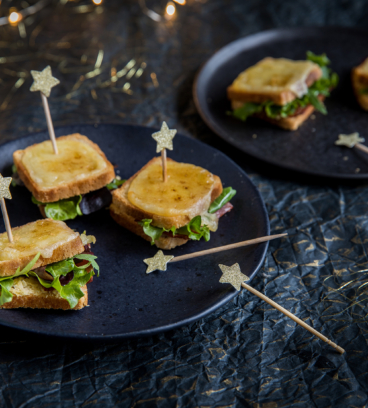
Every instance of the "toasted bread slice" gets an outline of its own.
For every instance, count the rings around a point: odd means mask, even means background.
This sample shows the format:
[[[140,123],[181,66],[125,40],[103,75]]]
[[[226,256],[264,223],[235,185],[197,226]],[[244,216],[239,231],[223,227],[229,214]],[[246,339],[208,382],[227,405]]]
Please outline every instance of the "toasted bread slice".
[[[268,57],[242,72],[227,89],[228,98],[233,101],[250,102],[259,103],[271,101],[278,105],[284,105],[306,94],[309,87],[322,76],[322,70],[318,65],[310,61],[295,61],[283,58],[276,59]]]
[[[70,306],[67,300],[63,299],[56,290],[50,291],[46,291],[38,281],[37,278],[31,277],[28,278],[24,277],[14,278],[14,282],[10,292],[14,295],[11,301],[3,305],[0,309],[30,308],[35,309],[55,309],[70,310]],[[73,310],[78,310],[88,305],[88,296],[87,285],[80,287],[84,294],[84,295],[78,302],[78,303]]]
[[[29,223],[12,229],[14,242],[9,243],[6,233],[0,234],[0,277],[13,276],[18,267],[22,270],[38,253],[42,253],[33,268],[33,269],[72,257],[83,252],[84,248],[80,235],[72,230],[63,222],[50,219],[45,219]]]
[[[46,141],[30,146],[23,150],[18,150],[13,153],[13,159],[20,178],[36,199],[44,203],[53,202],[94,191],[105,186],[113,180],[115,176],[114,168],[99,147],[85,136],[78,134],[74,134],[56,138],[59,154],[55,155],[52,149],[51,141]]]
[[[152,226],[169,229],[172,227],[179,228],[189,223],[195,216],[200,215],[207,211],[211,203],[221,194],[223,189],[220,178],[197,166],[178,163],[171,159],[167,158],[168,180],[164,185],[161,178],[161,159],[157,157],[149,162],[118,189],[112,192],[113,199],[110,209],[111,214],[115,221],[132,232],[150,241],[150,237],[145,234],[142,227],[137,222],[143,219],[152,219]],[[171,237],[164,234],[160,239],[155,242],[158,247],[164,249],[170,249],[187,242],[187,239],[179,237]],[[180,173],[174,175],[176,167]],[[147,181],[147,189],[143,188]],[[185,173],[186,167],[189,173]],[[191,177],[190,171],[194,172]]]
[[[368,110],[368,93],[361,93],[364,91],[368,91],[368,59],[367,57],[363,63],[356,67],[352,68],[352,83],[354,92],[357,100],[363,109]]]
[[[290,117],[276,119],[268,117],[264,112],[258,113],[253,115],[253,116],[263,120],[267,121],[280,127],[287,130],[297,130],[308,118],[315,110],[312,105],[307,105],[302,112],[293,116],[288,116]],[[235,109],[242,107],[244,104],[244,102],[236,101],[232,101],[232,108]],[[326,98],[322,94],[317,97],[322,101]]]
[[[143,232],[143,227],[139,225],[135,219],[131,216],[125,213],[118,213],[116,207],[112,204],[110,207],[110,213],[113,219],[120,225],[139,236],[150,242],[151,238]],[[173,237],[163,234],[159,239],[155,241],[155,245],[160,249],[169,250],[187,243],[188,239]]]

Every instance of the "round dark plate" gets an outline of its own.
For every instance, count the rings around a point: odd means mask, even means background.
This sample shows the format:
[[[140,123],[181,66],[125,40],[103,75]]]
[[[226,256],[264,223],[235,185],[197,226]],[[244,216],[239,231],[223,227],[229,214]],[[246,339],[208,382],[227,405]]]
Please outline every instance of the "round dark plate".
[[[221,49],[208,60],[199,73],[194,85],[194,98],[200,114],[208,126],[222,138],[244,152],[258,159],[283,168],[308,174],[338,179],[368,179],[368,156],[360,151],[333,145],[340,133],[348,134],[358,132],[367,139],[368,112],[363,111],[356,101],[352,90],[350,77],[351,69],[367,57],[367,47],[368,31],[346,28],[299,28],[270,30],[246,37],[233,42]],[[325,52],[331,61],[331,68],[340,75],[340,84],[326,101],[328,116],[315,111],[315,119],[310,118],[296,131],[287,131],[258,119],[250,118],[245,123],[226,114],[231,105],[226,96],[226,88],[231,84],[238,74],[265,57],[284,57],[292,59],[305,59],[307,49],[319,54]]]
[[[157,248],[116,224],[110,216],[108,210],[101,211],[67,222],[71,228],[97,236],[97,243],[93,248],[101,269],[101,276],[88,285],[90,307],[76,312],[19,309],[15,310],[0,310],[0,324],[32,332],[68,338],[113,339],[129,338],[158,333],[192,322],[212,312],[235,296],[237,292],[228,284],[219,283],[221,272],[217,264],[231,265],[238,262],[243,273],[253,277],[263,262],[267,248],[267,243],[171,264],[166,272],[156,272],[146,275],[143,259],[151,257],[157,252]],[[176,256],[270,234],[268,216],[259,193],[245,173],[222,153],[196,140],[177,134],[174,141],[174,150],[167,155],[173,159],[199,165],[220,176],[224,186],[232,186],[238,192],[232,201],[235,209],[221,219],[219,230],[212,234],[209,242],[192,242],[171,251],[164,251]],[[135,173],[156,154],[156,143],[150,135],[156,130],[138,126],[110,125],[89,126],[81,125],[55,129],[58,136],[74,133],[84,134],[99,145],[111,162],[117,166],[117,173],[123,178],[128,178]],[[39,210],[31,201],[31,195],[25,187],[10,188],[14,199],[6,201],[12,227],[18,226],[40,218]],[[42,132],[4,144],[0,148],[0,172],[5,176],[10,176],[13,152],[48,138],[48,133]],[[5,230],[2,223],[1,230]]]

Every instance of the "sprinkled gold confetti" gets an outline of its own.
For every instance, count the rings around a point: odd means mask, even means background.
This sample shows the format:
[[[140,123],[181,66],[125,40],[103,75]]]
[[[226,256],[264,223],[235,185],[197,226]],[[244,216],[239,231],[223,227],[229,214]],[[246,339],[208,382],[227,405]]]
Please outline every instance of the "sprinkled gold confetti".
[[[241,285],[244,281],[248,281],[249,279],[247,276],[241,273],[240,268],[238,263],[237,263],[230,267],[220,264],[219,265],[220,268],[223,273],[223,274],[220,280],[221,283],[230,283],[235,289],[239,291],[241,289]]]
[[[40,91],[47,97],[49,97],[51,92],[51,88],[60,83],[60,81],[52,76],[51,68],[52,67],[48,66],[42,71],[37,71],[31,70],[31,74],[34,80],[34,82],[31,87],[30,90],[33,92]]]
[[[4,178],[0,173],[0,199],[6,198],[7,199],[12,199],[12,197],[9,189],[12,179],[11,177]]]
[[[165,121],[162,124],[161,130],[152,134],[152,138],[157,142],[157,145],[156,152],[159,153],[164,149],[174,150],[173,149],[173,143],[172,141],[174,137],[177,132],[178,131],[174,129],[170,130],[167,125]]]
[[[338,140],[335,141],[335,145],[342,145],[351,148],[352,148],[358,143],[363,142],[366,140],[363,138],[359,137],[359,133],[357,132],[355,132],[349,135],[341,134],[338,136]]]
[[[166,271],[167,267],[167,263],[171,260],[175,257],[171,255],[167,256],[166,257],[160,249],[155,255],[153,258],[150,258],[144,259],[144,264],[145,262],[148,266],[146,272],[148,274],[156,270]]]

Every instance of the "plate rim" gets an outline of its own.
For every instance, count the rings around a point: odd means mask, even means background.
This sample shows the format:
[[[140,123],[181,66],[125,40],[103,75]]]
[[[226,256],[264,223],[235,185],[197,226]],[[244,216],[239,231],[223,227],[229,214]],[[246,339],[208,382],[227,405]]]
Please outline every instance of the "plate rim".
[[[368,180],[368,173],[346,174],[342,174],[326,172],[321,172],[310,170],[300,170],[290,165],[286,165],[277,161],[270,159],[265,160],[261,155],[247,152],[242,149],[223,132],[216,125],[216,123],[211,123],[210,119],[205,112],[206,105],[202,106],[200,99],[198,90],[200,81],[213,60],[224,53],[232,50],[232,48],[237,48],[238,44],[245,42],[258,41],[269,37],[272,38],[276,35],[283,36],[281,35],[295,37],[295,32],[299,36],[303,34],[316,36],[316,31],[323,32],[345,31],[351,35],[357,34],[368,36],[368,30],[356,27],[348,27],[331,25],[331,26],[288,27],[265,30],[244,36],[233,41],[225,45],[209,57],[201,66],[196,73],[192,88],[193,99],[197,110],[201,118],[210,129],[218,136],[241,152],[266,164],[275,166],[283,170],[291,171],[297,174],[307,175],[315,177],[324,178],[336,181],[347,181]]]
[[[108,341],[133,339],[155,335],[169,331],[195,322],[209,315],[233,299],[239,293],[234,288],[221,300],[205,310],[192,316],[173,323],[164,325],[151,329],[138,330],[133,332],[108,335],[98,334],[84,334],[59,332],[53,333],[41,330],[26,328],[19,325],[4,321],[0,318],[0,327],[7,327],[31,334],[54,338],[80,340],[97,341]],[[204,145],[211,150],[224,157],[248,180],[258,198],[260,205],[260,209],[263,214],[267,235],[270,235],[270,226],[269,217],[265,203],[258,188],[254,184],[246,172],[228,156],[219,150],[199,140],[182,133],[177,133],[181,136],[201,145]],[[123,127],[151,129],[157,132],[157,128],[140,125],[116,123],[99,123],[97,124],[73,124],[55,127],[55,130],[77,127],[92,127],[97,128],[100,126],[119,126]],[[269,241],[261,243],[263,250],[258,263],[253,267],[253,271],[249,279],[252,280],[262,266],[266,256],[269,245]],[[0,150],[4,146],[15,142],[22,139],[26,139],[47,132],[47,129],[27,134],[12,140],[0,144]],[[33,312],[29,309],[20,309],[23,310]]]

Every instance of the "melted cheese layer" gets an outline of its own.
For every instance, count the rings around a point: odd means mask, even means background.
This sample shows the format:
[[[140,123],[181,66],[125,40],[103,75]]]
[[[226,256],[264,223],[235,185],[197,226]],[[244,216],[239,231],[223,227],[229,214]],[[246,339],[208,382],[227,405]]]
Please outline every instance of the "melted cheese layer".
[[[214,177],[211,173],[204,169],[195,165],[168,161],[167,164],[167,180],[164,184],[162,177],[162,165],[157,163],[151,165],[139,173],[130,186],[127,195],[130,202],[137,207],[147,212],[162,216],[170,217],[184,215],[192,217],[208,209],[211,203],[211,195],[214,185]]]
[[[316,69],[317,65],[310,61],[295,61],[283,58],[276,59],[268,57],[242,72],[233,83],[233,87],[240,91],[253,92],[257,93],[274,92],[291,91],[300,97],[306,94],[308,90],[306,83],[306,79],[312,70]]]
[[[43,188],[53,188],[72,181],[87,179],[96,174],[102,171],[107,167],[106,163],[100,154],[88,144],[78,140],[69,139],[67,140],[57,140],[59,154],[55,155],[53,151],[51,141],[45,141],[25,149],[22,161],[34,182]]]
[[[72,240],[79,236],[79,233],[73,231],[64,223],[60,221],[56,221],[49,219],[36,221],[17,228],[13,228],[12,230],[14,242],[10,244],[6,233],[0,234],[0,261],[10,260],[22,258],[29,256],[36,255],[39,251],[44,258],[51,258],[54,250],[63,244]]]

